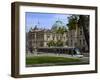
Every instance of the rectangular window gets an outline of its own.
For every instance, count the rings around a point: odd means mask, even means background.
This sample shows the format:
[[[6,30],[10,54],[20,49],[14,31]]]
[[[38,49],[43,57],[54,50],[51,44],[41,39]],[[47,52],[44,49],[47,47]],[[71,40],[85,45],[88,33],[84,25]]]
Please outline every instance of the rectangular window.
[[[73,43],[73,42],[71,39],[71,47]]]
[[[83,45],[85,45],[85,40],[83,38]]]
[[[52,39],[53,37],[53,41],[55,37],[53,35]]]
[[[80,35],[82,35],[82,31],[80,31]]]
[[[80,41],[80,46],[81,44],[81,39]]]
[[[50,36],[48,34],[47,36],[47,40],[49,40]]]

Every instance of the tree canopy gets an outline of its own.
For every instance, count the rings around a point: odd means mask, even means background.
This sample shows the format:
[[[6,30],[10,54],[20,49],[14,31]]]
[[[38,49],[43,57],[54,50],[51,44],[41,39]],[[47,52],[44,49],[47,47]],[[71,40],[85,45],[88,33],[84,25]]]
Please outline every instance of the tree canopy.
[[[79,16],[77,15],[70,15],[72,16],[68,17],[68,24],[67,25],[69,30],[76,29],[75,24],[78,24]]]

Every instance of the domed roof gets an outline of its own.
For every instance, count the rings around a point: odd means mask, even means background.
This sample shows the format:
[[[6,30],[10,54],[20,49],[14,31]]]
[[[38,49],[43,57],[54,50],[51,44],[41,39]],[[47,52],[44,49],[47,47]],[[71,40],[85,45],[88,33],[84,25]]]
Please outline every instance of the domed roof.
[[[52,30],[58,29],[59,27],[63,28],[61,27],[65,27],[65,26],[62,21],[58,20],[57,20],[52,27]]]

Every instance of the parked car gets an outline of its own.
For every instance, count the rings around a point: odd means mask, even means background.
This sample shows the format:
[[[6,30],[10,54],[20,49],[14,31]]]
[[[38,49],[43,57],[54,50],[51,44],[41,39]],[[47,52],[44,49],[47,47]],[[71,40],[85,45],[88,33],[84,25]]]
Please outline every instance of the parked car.
[[[74,48],[75,53],[76,51],[76,56],[82,58],[80,57],[84,57],[83,56],[78,48]]]

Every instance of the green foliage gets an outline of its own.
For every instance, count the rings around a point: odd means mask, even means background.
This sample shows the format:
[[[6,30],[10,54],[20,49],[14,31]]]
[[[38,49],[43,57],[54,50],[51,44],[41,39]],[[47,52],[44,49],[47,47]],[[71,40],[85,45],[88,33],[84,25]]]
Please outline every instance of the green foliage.
[[[47,43],[48,47],[55,46],[56,45],[54,40],[51,40]]]
[[[63,41],[59,40],[56,42],[56,46],[59,47],[63,46]]]
[[[59,40],[57,41],[51,40],[47,43],[48,47],[50,47],[54,46],[59,47],[63,46],[63,41]]]
[[[69,23],[67,25],[69,29],[69,30],[76,29],[76,26],[74,26],[78,23],[79,17],[78,15],[73,15],[69,17],[68,16],[68,21]]]
[[[65,34],[63,33],[67,30],[63,27],[59,27],[58,30],[57,28],[55,32],[58,34]]]

